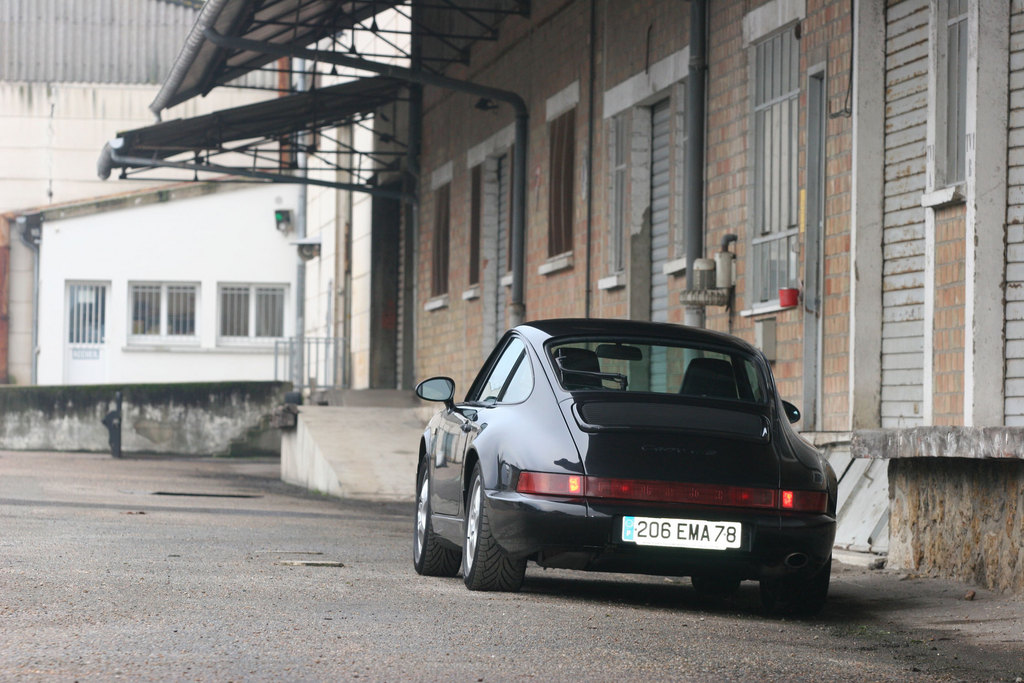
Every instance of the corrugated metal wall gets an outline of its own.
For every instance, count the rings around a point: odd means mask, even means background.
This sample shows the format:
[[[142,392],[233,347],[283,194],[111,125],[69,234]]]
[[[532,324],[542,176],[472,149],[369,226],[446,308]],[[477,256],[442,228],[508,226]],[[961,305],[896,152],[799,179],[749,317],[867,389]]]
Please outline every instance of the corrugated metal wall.
[[[929,0],[908,0],[891,6],[887,12],[885,160],[883,259],[882,387],[881,418],[883,428],[913,427],[922,424],[924,351],[924,321],[925,216],[920,200],[925,189]]]
[[[1005,391],[1005,425],[1010,426],[1024,426],[1024,4],[1018,0],[1012,3],[1010,34],[1010,52],[1008,167],[1006,305],[1006,368]]]
[[[181,4],[157,0],[1,0],[0,5],[0,81],[154,84],[162,82],[182,46],[186,35],[194,21],[197,11]]]

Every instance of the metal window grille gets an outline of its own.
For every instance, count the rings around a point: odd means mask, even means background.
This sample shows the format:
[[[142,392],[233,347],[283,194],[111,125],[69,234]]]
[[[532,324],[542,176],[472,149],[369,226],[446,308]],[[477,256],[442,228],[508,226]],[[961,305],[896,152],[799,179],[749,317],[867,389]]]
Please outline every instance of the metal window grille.
[[[255,287],[255,303],[256,309],[255,324],[255,337],[282,337],[284,332],[284,289],[280,287]]]
[[[76,344],[101,344],[105,342],[105,319],[106,285],[84,285],[70,285],[69,290],[69,343]]]
[[[968,35],[967,5],[969,0],[947,0],[947,37],[946,74],[947,83],[946,102],[946,183],[960,183],[965,179],[966,128],[966,87],[968,52],[967,39]]]
[[[192,285],[167,285],[167,319],[166,324],[167,334],[171,336],[194,336],[196,331],[195,325],[196,313],[196,287]]]
[[[754,123],[754,236],[752,243],[754,274],[751,295],[754,303],[776,299],[779,287],[789,287],[797,279],[798,217],[798,159],[799,43],[792,27],[755,46]]]
[[[624,245],[627,222],[627,207],[629,130],[627,114],[623,113],[614,117],[612,121],[613,132],[612,167],[612,190],[611,195],[612,205],[610,213],[612,222],[610,235],[611,243],[609,267],[614,274],[625,270],[625,250]]]
[[[157,285],[133,285],[131,289],[132,305],[131,334],[136,335],[149,335],[156,336],[160,335],[161,295],[161,287]]]
[[[220,337],[249,337],[250,301],[250,288],[246,286],[223,286],[220,291]]]
[[[552,120],[549,127],[550,163],[549,208],[549,231],[548,256],[554,256],[571,250],[573,242],[574,166],[575,150],[575,120],[576,112],[575,108]]]
[[[432,268],[431,291],[431,296],[439,296],[448,293],[449,256],[450,204],[449,200],[450,186],[447,184],[437,190],[435,198],[435,217]]]

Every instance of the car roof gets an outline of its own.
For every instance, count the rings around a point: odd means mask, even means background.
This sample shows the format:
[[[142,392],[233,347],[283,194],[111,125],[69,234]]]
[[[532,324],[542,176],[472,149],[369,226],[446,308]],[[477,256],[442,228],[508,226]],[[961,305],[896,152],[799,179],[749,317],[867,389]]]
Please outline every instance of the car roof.
[[[757,349],[740,338],[720,332],[676,324],[614,319],[586,318],[563,318],[531,321],[524,323],[516,328],[536,343],[542,344],[553,338],[593,335],[644,337],[657,338],[686,343],[702,343],[733,347],[758,356]]]

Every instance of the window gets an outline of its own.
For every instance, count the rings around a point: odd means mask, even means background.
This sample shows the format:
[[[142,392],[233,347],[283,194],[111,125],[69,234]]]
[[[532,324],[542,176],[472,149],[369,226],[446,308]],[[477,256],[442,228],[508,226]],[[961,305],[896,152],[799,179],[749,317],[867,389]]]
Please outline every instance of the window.
[[[525,400],[532,391],[533,377],[525,347],[521,340],[513,338],[506,347],[483,383],[479,392],[472,400],[487,402],[516,403]]]
[[[610,201],[610,235],[609,266],[611,274],[623,272],[625,268],[625,243],[628,221],[627,212],[629,133],[628,113],[622,113],[612,118],[612,131],[613,147],[611,151],[611,169],[612,179]]]
[[[482,211],[481,165],[476,165],[471,172],[471,193],[470,224],[469,285],[479,285],[480,247]]]
[[[82,284],[69,284],[68,289],[68,343],[73,344],[105,344],[105,321],[106,285]]]
[[[168,338],[181,340],[196,336],[197,286],[192,284],[148,283],[130,285],[131,310],[130,335],[140,341]]]
[[[965,178],[966,124],[966,90],[968,51],[968,17],[967,12],[968,0],[942,0],[945,12],[944,20],[946,33],[945,78],[946,85],[945,104],[945,182],[950,185],[963,182]]]
[[[734,349],[617,338],[577,338],[551,342],[547,347],[551,362],[563,388],[572,391],[612,390],[618,392],[638,392],[663,394],[673,396],[706,397],[762,404],[768,400],[767,385],[754,358]]]
[[[219,337],[233,339],[265,338],[278,338],[284,336],[284,319],[285,287],[277,285],[221,285],[219,293]]]
[[[793,28],[789,28],[754,46],[754,121],[754,192],[752,250],[753,279],[750,294],[753,304],[775,300],[778,296],[778,288],[791,287],[797,278],[798,220],[798,160],[799,44]]]
[[[450,196],[450,184],[446,184],[437,189],[435,196],[435,216],[431,287],[431,297],[437,297],[448,293],[449,262]]]
[[[548,256],[552,257],[570,251],[573,244],[573,226],[575,135],[575,107],[551,121],[549,125],[550,162]]]

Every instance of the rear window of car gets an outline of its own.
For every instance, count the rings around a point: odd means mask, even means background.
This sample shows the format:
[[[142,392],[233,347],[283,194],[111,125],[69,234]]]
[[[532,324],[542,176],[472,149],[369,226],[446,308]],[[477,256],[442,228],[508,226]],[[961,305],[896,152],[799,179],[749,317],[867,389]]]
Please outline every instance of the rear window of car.
[[[766,384],[756,362],[750,355],[730,349],[643,341],[603,339],[578,339],[549,343],[548,350],[555,372],[563,388],[570,391],[598,390],[668,394],[757,403],[765,403],[768,399]]]

